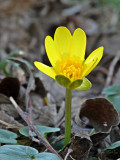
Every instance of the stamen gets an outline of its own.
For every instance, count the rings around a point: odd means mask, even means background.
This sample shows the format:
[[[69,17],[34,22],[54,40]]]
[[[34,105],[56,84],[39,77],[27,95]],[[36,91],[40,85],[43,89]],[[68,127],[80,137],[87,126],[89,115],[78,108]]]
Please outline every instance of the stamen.
[[[72,80],[70,81],[73,81],[77,79],[80,79],[81,77],[81,73],[82,63],[78,63],[68,60],[64,61],[59,67],[59,73],[62,74],[70,79]]]

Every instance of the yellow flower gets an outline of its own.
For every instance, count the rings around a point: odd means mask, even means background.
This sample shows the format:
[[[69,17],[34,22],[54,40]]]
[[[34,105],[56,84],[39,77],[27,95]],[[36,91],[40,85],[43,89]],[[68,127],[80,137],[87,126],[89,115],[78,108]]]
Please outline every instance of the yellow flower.
[[[34,62],[35,66],[41,71],[57,81],[59,84],[67,88],[79,90],[85,90],[90,89],[91,85],[90,81],[86,78],[85,77],[94,69],[101,59],[103,55],[103,47],[100,47],[95,50],[90,54],[86,60],[85,60],[86,40],[86,35],[85,33],[82,29],[78,28],[75,30],[73,35],[71,35],[70,31],[65,27],[58,27],[55,32],[54,39],[54,41],[51,36],[47,36],[45,40],[45,46],[47,54],[48,57],[51,63],[52,67],[46,66],[46,65],[39,62]]]

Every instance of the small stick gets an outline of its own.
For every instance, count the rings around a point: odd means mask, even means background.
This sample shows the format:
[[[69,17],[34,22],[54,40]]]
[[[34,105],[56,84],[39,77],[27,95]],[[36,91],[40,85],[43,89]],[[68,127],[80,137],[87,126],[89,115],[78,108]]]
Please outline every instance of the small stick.
[[[105,87],[108,87],[110,85],[112,78],[115,67],[120,58],[120,50],[114,59],[113,59],[111,63],[109,68],[108,75],[106,82]]]
[[[18,124],[20,125],[15,124],[11,124],[4,121],[0,120],[0,124],[5,125],[7,129],[8,128],[21,128],[25,126]]]
[[[64,160],[68,160],[67,159],[71,152],[72,154],[73,150],[72,149],[68,149],[68,151],[64,159]]]
[[[57,155],[60,159],[61,160],[63,160],[60,156],[52,147],[48,142],[45,138],[44,140],[44,138],[39,131],[35,128],[30,119],[30,115],[29,117],[26,112],[25,114],[20,107],[18,105],[13,98],[14,97],[11,97],[9,98],[11,102],[18,112],[23,119],[28,125],[36,134],[40,140],[39,143],[40,143],[40,141],[44,144],[42,145],[45,145],[47,149],[51,151],[53,153]],[[30,133],[33,140],[38,142],[38,139],[37,141],[35,137],[34,139],[32,133]]]

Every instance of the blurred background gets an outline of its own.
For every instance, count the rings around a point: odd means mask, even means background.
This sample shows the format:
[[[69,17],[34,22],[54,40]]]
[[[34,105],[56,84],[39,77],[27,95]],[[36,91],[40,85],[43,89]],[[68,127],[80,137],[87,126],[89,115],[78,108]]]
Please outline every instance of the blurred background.
[[[104,85],[107,77],[109,68],[113,58],[119,54],[120,50],[120,0],[25,0],[0,0],[0,61],[12,52],[16,50],[22,50],[24,53],[23,58],[30,62],[32,65],[35,60],[41,61],[48,65],[50,65],[49,61],[45,53],[44,42],[46,35],[54,36],[55,29],[59,26],[65,26],[69,28],[72,34],[76,28],[80,27],[86,32],[87,36],[87,47],[86,56],[88,56],[93,50],[102,45],[104,46],[104,56],[98,68],[92,72],[94,75],[94,77],[91,76],[92,82],[97,82]],[[119,83],[120,71],[118,66],[116,65],[115,71],[114,75],[118,77],[113,80],[117,81],[114,83]],[[97,70],[98,72],[94,72]],[[96,74],[99,76],[95,76]]]

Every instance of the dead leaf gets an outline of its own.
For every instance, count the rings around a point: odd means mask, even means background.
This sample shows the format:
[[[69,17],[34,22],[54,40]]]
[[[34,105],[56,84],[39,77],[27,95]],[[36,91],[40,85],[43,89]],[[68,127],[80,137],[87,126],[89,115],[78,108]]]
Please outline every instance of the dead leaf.
[[[103,45],[105,49],[105,51],[104,52],[109,55],[116,56],[120,49],[119,45],[120,37],[120,33],[118,32],[119,33],[108,35],[102,36],[101,40],[99,44],[100,46]]]
[[[35,77],[35,86],[36,84],[35,92],[41,95],[41,97],[44,97],[42,98],[46,97],[47,93],[45,88],[40,78],[39,77]]]
[[[7,77],[3,79],[2,80],[0,84],[0,93],[1,93],[7,96],[8,97],[12,96],[15,100],[18,96],[20,88],[20,83],[18,79],[13,77]]]
[[[94,145],[99,144],[103,139],[107,137],[109,133],[96,133],[90,136],[90,137]]]
[[[83,134],[76,134],[75,136],[71,138],[71,142],[67,145],[64,153],[67,154],[68,150],[71,149],[72,151],[72,153],[70,153],[67,159],[68,160],[72,160],[74,159],[79,160],[83,160],[87,159],[89,152],[92,146],[92,143],[90,139],[89,135],[85,134],[87,135]]]
[[[0,111],[0,126],[2,126],[2,129],[4,125],[5,127],[3,128],[19,128],[19,129],[23,127],[25,127],[14,119],[14,118],[3,111]],[[3,122],[5,123],[1,123],[1,121]]]
[[[80,118],[84,117],[88,118],[91,124],[95,129],[98,132],[108,132],[110,131],[112,126],[117,126],[119,123],[119,117],[117,112],[114,107],[107,99],[103,98],[97,98],[93,99],[89,99],[84,102],[81,107],[81,109],[79,115]]]
[[[2,94],[0,94],[0,104],[10,104],[11,103],[8,97]]]
[[[34,92],[32,92],[31,95],[31,99],[33,107],[32,115],[34,123],[35,124],[50,126],[55,126],[57,119],[57,113],[56,104],[50,104],[46,106],[45,104],[44,106],[44,102],[42,97]]]
[[[25,100],[26,108],[28,106],[29,102],[29,95],[32,89],[33,90],[35,87],[34,83],[35,85],[35,81],[33,75],[33,74],[26,63],[23,63],[25,62],[21,59],[17,58],[11,58],[9,59],[20,64],[20,67],[24,70],[26,77],[26,78],[28,82],[27,83],[27,87],[25,95]]]
[[[10,116],[15,117],[13,118],[18,118],[18,113],[13,106],[10,101],[8,97],[2,94],[0,94],[0,111],[3,111]],[[1,116],[0,118],[1,120]]]

